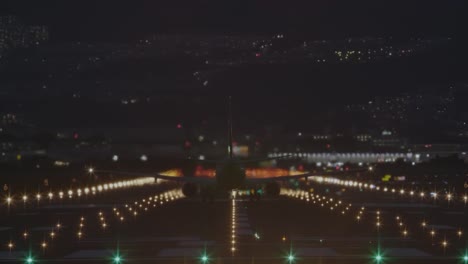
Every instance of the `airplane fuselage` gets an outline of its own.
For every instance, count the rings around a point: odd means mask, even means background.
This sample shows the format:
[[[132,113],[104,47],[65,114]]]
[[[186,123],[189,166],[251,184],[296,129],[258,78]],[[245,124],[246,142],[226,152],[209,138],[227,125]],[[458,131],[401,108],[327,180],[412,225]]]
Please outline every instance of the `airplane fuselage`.
[[[228,161],[219,165],[216,169],[216,180],[217,188],[224,191],[224,190],[228,191],[234,189],[239,189],[245,187],[246,177],[245,169],[238,163],[232,161]]]

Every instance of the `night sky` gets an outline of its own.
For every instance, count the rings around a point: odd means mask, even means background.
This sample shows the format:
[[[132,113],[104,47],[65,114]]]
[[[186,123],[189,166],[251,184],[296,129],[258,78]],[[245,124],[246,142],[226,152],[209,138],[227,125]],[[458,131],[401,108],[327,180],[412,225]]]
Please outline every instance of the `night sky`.
[[[129,40],[141,37],[153,32],[174,33],[172,32],[230,33],[292,32],[307,35],[313,38],[375,35],[380,36],[408,37],[421,36],[454,36],[457,22],[456,10],[458,1],[417,0],[405,1],[401,0],[329,1],[278,1],[256,0],[215,1],[211,0],[184,1],[180,0],[162,1],[143,0],[127,1],[86,1],[82,0],[58,1],[30,1],[17,0],[0,2],[0,14],[14,14],[20,16],[31,23],[47,24],[51,27],[53,40]]]
[[[157,94],[214,95],[235,95],[239,98],[247,94],[256,103],[263,104],[266,109],[285,94],[290,98],[290,110],[298,104],[310,109],[312,105],[322,110],[332,105],[367,102],[376,96],[400,95],[406,92],[419,92],[423,90],[438,89],[446,90],[455,84],[460,91],[466,87],[458,84],[466,82],[466,60],[461,59],[466,53],[460,53],[451,45],[460,39],[460,21],[458,1],[446,0],[367,0],[361,1],[311,0],[285,1],[257,0],[181,0],[159,1],[152,0],[112,1],[104,0],[98,1],[80,0],[54,1],[50,0],[32,1],[0,1],[0,15],[17,15],[27,24],[46,25],[50,28],[51,42],[66,43],[70,41],[91,41],[133,42],[155,33],[164,34],[270,34],[285,33],[288,38],[315,40],[326,39],[341,41],[349,37],[382,37],[387,40],[393,38],[392,43],[416,38],[427,39],[454,39],[449,47],[409,59],[393,60],[383,63],[353,65],[349,64],[325,66],[282,65],[233,67],[210,77],[210,84],[206,90],[196,89],[186,85],[149,85]],[[108,81],[110,86],[125,86],[129,91],[142,84],[145,76],[131,75],[132,71],[141,72],[139,67],[127,67],[133,63],[126,61],[118,65],[121,74],[110,74],[107,79],[97,73],[97,79]],[[150,69],[149,75],[168,77],[176,81],[178,75],[161,74],[157,69],[170,69],[166,61],[153,60],[147,65],[145,60],[134,63],[145,70]],[[27,79],[21,70],[14,74],[6,74],[3,80],[18,84]],[[80,83],[86,74],[94,76],[91,70],[76,76],[76,83],[92,90],[94,86]],[[71,87],[68,83],[51,82],[50,87]],[[188,65],[174,59],[175,70],[179,64]],[[264,101],[264,94],[270,95],[270,99]],[[103,69],[112,73],[110,65]],[[305,112],[302,108],[295,111],[299,113]],[[194,66],[193,72],[201,67]],[[305,98],[303,94],[313,94]],[[167,90],[158,90],[163,86]]]

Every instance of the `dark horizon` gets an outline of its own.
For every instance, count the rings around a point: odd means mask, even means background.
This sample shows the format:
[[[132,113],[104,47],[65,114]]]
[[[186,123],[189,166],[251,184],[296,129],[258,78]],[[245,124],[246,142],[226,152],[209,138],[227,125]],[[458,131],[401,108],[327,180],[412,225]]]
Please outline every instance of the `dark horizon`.
[[[26,1],[2,2],[0,6],[0,15],[17,15],[28,23],[37,24],[44,24],[50,27],[52,41],[75,40],[98,40],[107,41],[139,39],[153,33],[167,34],[185,32],[200,34],[272,34],[281,33],[302,35],[312,39],[372,36],[391,37],[455,37],[456,29],[456,3],[448,1],[398,1],[384,2],[368,1],[339,3],[338,1],[322,1],[313,3],[302,1],[286,6],[282,3],[263,1],[235,1],[219,3],[214,1],[174,1],[162,3],[151,1],[132,1],[132,3],[119,3],[111,1],[101,1],[97,3],[90,1],[69,1],[65,3],[50,0],[30,3]]]

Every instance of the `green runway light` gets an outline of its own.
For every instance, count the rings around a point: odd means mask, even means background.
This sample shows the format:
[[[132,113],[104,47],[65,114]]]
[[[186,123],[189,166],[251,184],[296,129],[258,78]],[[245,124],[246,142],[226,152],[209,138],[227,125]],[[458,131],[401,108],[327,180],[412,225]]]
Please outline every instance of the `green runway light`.
[[[29,264],[33,263],[34,261],[35,260],[31,257],[27,257],[26,259],[26,263]]]
[[[374,257],[376,262],[379,263],[381,262],[383,258],[382,257],[380,254],[378,254]]]
[[[291,254],[290,253],[287,257],[287,259],[289,263],[293,263],[295,259],[295,256]]]
[[[202,263],[208,263],[209,259],[210,258],[206,255],[203,255],[200,259]]]
[[[466,263],[468,263],[468,254],[463,256],[463,261]]]
[[[121,257],[117,255],[117,257],[116,255],[113,259],[113,262],[116,264],[120,264],[122,261]]]

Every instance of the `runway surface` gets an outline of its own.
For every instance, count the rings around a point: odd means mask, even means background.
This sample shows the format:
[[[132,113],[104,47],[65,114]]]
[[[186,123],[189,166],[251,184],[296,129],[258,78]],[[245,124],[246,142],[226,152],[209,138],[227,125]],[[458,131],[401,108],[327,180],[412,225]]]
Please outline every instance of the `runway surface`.
[[[350,193],[339,195],[333,192],[307,192],[291,190],[278,198],[266,198],[259,201],[252,201],[247,197],[237,197],[234,202],[228,198],[217,199],[211,203],[204,203],[195,198],[184,198],[177,188],[168,192],[160,188],[145,187],[141,189],[71,203],[53,204],[44,203],[30,208],[21,208],[21,203],[8,212],[4,211],[0,223],[0,262],[11,263],[26,263],[28,256],[36,263],[114,263],[116,256],[120,257],[121,263],[203,263],[205,255],[207,263],[422,263],[464,263],[461,257],[466,247],[466,209],[459,207],[455,208],[412,201],[402,201],[390,196],[378,197],[372,194]]]

